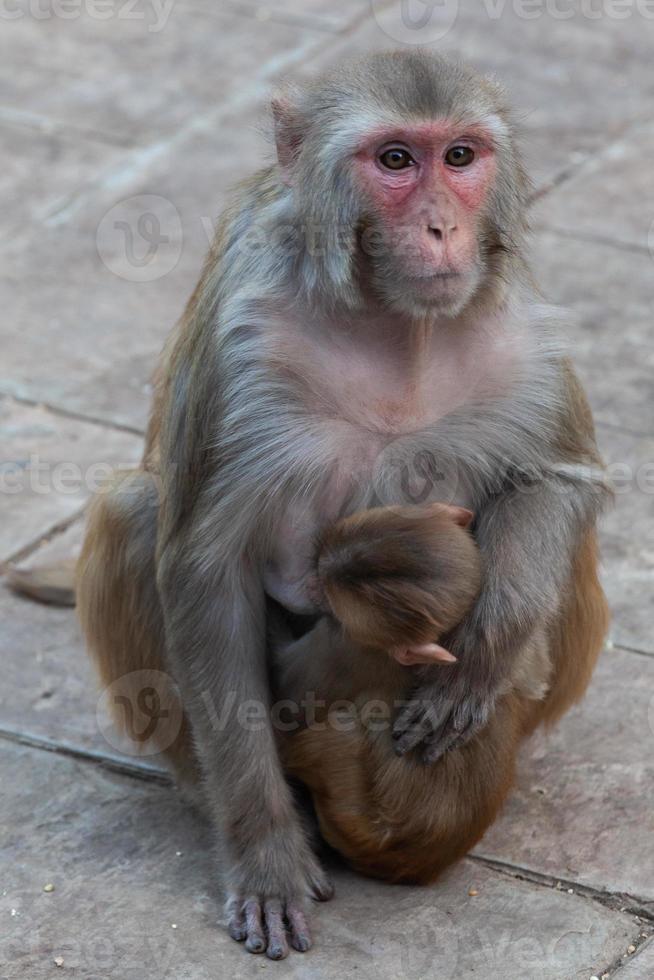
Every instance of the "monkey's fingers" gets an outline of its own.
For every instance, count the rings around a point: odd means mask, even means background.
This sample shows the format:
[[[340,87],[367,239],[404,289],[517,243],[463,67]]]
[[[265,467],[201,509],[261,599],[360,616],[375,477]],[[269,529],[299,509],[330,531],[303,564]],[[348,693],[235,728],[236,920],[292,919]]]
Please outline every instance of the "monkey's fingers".
[[[310,932],[305,916],[302,910],[297,908],[290,904],[287,910],[287,915],[292,947],[299,952],[304,952],[308,950],[312,944]]]
[[[451,715],[441,727],[439,730],[426,737],[422,754],[422,761],[426,764],[430,765],[437,761],[440,757],[460,744],[464,744],[467,739],[463,738],[463,733],[453,727]]]
[[[268,941],[266,954],[270,959],[277,960],[285,958],[290,953],[286,935],[286,928],[284,923],[283,908],[281,901],[275,899],[266,901],[264,905],[264,917]]]
[[[245,923],[246,935],[245,946],[248,951],[254,953],[262,953],[266,948],[266,941],[262,919],[262,911],[260,902],[255,899],[250,899],[245,904],[244,910],[245,914]]]
[[[442,725],[444,712],[434,700],[416,699],[401,711],[395,721],[393,727],[392,735],[395,740],[395,753],[400,756],[405,754],[418,746],[432,733]]]
[[[247,930],[244,904],[232,897],[229,901],[227,906],[228,920],[228,930],[230,937],[237,941],[241,942],[245,940],[247,936]]]
[[[312,898],[317,901],[328,901],[334,896],[334,886],[331,880],[319,864],[315,861],[315,865],[307,872],[307,879],[309,888],[309,892]]]
[[[448,664],[457,662],[457,658],[443,647],[435,643],[426,643],[421,645],[397,647],[391,650],[391,656],[398,662],[403,665],[410,665],[440,663]]]
[[[493,693],[485,694],[472,694],[464,698],[459,702],[446,720],[440,730],[427,737],[423,754],[423,761],[428,764],[433,763],[445,753],[463,746],[486,726],[495,703]]]
[[[268,958],[275,960],[286,958],[289,953],[289,936],[292,947],[299,952],[306,952],[312,945],[310,930],[301,903],[291,900],[286,902],[280,899],[267,899],[263,901],[253,896],[243,901],[235,897],[228,902],[228,913],[229,917],[228,930],[231,937],[240,942],[245,941],[245,947],[249,952],[257,954],[265,952]]]

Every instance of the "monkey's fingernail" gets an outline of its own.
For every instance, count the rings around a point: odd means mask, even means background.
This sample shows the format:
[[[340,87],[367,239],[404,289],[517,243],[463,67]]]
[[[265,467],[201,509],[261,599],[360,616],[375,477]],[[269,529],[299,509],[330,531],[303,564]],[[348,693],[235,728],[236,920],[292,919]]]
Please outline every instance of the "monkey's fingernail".
[[[281,960],[288,954],[288,950],[280,943],[270,943],[266,951],[267,957],[273,960]]]
[[[334,896],[334,885],[330,882],[326,882],[326,883],[314,885],[312,891],[314,898],[318,901],[329,901]]]
[[[293,948],[299,952],[306,952],[311,946],[311,939],[305,917],[301,910],[290,908],[286,911],[291,935],[291,944]]]
[[[248,951],[252,953],[260,953],[264,951],[265,947],[265,943],[263,937],[259,936],[249,936],[246,941],[245,946]]]
[[[247,933],[245,927],[241,925],[233,924],[229,924],[228,929],[229,934],[235,941],[242,942],[246,937]]]
[[[422,753],[422,762],[426,765],[430,765],[437,761],[444,753],[444,750],[440,747],[436,748],[429,748]]]

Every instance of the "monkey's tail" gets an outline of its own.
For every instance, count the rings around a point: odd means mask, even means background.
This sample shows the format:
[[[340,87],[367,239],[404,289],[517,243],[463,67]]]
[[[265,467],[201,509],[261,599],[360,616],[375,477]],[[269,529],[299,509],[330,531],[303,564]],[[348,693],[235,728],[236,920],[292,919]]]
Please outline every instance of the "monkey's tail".
[[[61,561],[55,564],[28,569],[9,566],[7,570],[6,581],[9,587],[15,592],[40,602],[60,606],[74,606],[76,601],[74,583],[75,559]]]

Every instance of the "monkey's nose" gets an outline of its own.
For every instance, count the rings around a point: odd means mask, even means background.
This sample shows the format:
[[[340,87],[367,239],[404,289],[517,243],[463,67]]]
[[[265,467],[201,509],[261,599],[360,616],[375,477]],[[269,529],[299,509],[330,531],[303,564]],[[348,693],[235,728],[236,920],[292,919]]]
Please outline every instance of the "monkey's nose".
[[[437,222],[433,222],[429,224],[429,233],[438,241],[442,241],[446,236],[450,236],[456,232],[456,224],[444,221],[439,221]]]

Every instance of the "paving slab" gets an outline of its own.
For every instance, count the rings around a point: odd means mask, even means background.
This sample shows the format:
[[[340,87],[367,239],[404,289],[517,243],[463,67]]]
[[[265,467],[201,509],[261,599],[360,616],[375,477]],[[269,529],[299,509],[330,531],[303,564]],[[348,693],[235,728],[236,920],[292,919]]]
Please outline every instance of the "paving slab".
[[[370,15],[371,7],[370,0],[316,0],[265,0],[261,2],[254,0],[227,0],[224,4],[229,10],[265,22],[270,20],[293,25],[299,23],[312,28],[329,33],[345,30],[348,25],[360,18]],[[190,0],[191,6],[209,10],[216,7],[212,0]]]
[[[151,391],[149,382],[166,337],[181,314],[198,277],[230,186],[271,156],[271,145],[262,137],[263,113],[258,100],[251,100],[236,113],[226,113],[213,125],[200,129],[180,147],[167,149],[144,168],[137,166],[106,184],[101,184],[64,218],[45,221],[36,240],[30,233],[7,244],[0,281],[0,292],[5,312],[0,330],[3,355],[0,371],[0,391],[50,404],[95,418],[143,429],[148,415]]]
[[[650,942],[632,957],[627,956],[625,964],[616,975],[617,980],[650,980],[654,975],[654,942]]]
[[[5,104],[13,110],[38,115],[60,123],[143,145],[175,132],[197,114],[210,113],[251,86],[273,66],[293,61],[316,45],[324,44],[325,33],[300,25],[242,17],[223,4],[210,10],[175,2],[156,4],[141,0],[134,4],[112,3],[110,16],[93,16],[95,4],[71,4],[73,16],[55,16],[56,5],[48,7],[49,16],[36,17],[28,15],[34,4],[15,5],[24,14],[13,19],[3,18],[3,55],[0,61],[0,86]]]
[[[6,398],[0,400],[0,444],[3,448],[0,463],[3,520],[0,526],[0,561],[7,559],[36,541],[52,528],[73,518],[96,491],[106,484],[107,480],[120,469],[133,467],[142,453],[142,440],[133,434],[103,427],[55,414],[41,407],[26,406]]]
[[[87,654],[74,610],[41,604],[15,595],[7,589],[0,577],[0,616],[3,626],[0,636],[0,660],[3,665],[3,683],[0,689],[0,731],[46,745],[56,750],[58,746],[70,751],[104,758],[116,767],[166,773],[165,763],[156,753],[138,753],[136,743],[117,731],[110,716],[97,674]],[[29,566],[68,557],[78,551],[81,544],[81,524],[36,552],[25,565]]]
[[[654,659],[611,648],[603,653],[587,696],[580,706],[573,709],[550,734],[537,733],[522,755],[517,785],[500,820],[488,831],[476,851],[483,856],[605,892],[624,893],[647,902],[654,899],[654,815],[651,804],[654,776]]]
[[[611,245],[568,238],[536,227],[532,251],[532,269],[547,300],[561,306],[571,313],[564,334],[571,355],[587,388],[596,420],[637,433],[654,435],[654,352],[652,318],[652,284],[654,273],[654,260],[648,255],[629,252]],[[574,194],[566,184],[566,200],[569,207],[574,209]]]
[[[66,235],[44,235],[34,249],[54,269],[43,268],[29,277],[27,255],[15,273],[0,277],[0,294],[5,312],[0,330],[3,355],[0,377],[0,393],[45,403],[70,412],[143,431],[146,425],[152,391],[150,381],[165,338],[182,312],[196,272],[186,278],[180,273],[179,286],[165,280],[156,283],[130,282],[118,277],[102,265],[91,240],[79,263]],[[66,255],[73,265],[66,265]]]
[[[654,269],[654,189],[648,167],[643,166],[643,161],[651,159],[654,154],[654,124],[650,121],[639,126],[633,127],[625,138],[609,145],[599,154],[585,161],[570,178],[537,203],[534,213],[535,219],[548,227],[560,229],[580,237],[594,237],[648,252],[650,264],[650,283]]]
[[[0,580],[0,614],[3,625],[0,637],[0,648],[3,667],[3,683],[0,692],[0,727],[73,745],[77,748],[110,752],[110,748],[102,739],[96,726],[95,709],[100,686],[85,652],[74,610],[45,605],[14,596]]]
[[[3,166],[0,175],[0,194],[3,200],[1,223],[3,234],[19,233],[28,223],[32,229],[44,218],[58,199],[74,192],[78,186],[88,180],[102,168],[118,165],[122,150],[100,142],[76,139],[65,133],[4,124],[0,113],[0,137],[3,147]]]
[[[648,653],[654,653],[654,636],[652,632],[654,611],[654,440],[618,432],[600,426],[598,433],[600,449],[604,455],[615,491],[615,503],[601,521],[602,577],[613,619],[610,633],[614,643]]]
[[[483,977],[493,980],[526,976],[547,980],[583,980],[624,952],[639,930],[631,916],[611,912],[596,902],[505,877],[470,861],[462,862],[431,889],[382,885],[336,868],[336,899],[313,910],[315,948],[307,955],[292,954],[281,968],[262,958],[253,959],[227,937],[223,924],[218,879],[212,868],[210,836],[205,825],[186,808],[172,790],[106,773],[96,766],[6,743],[0,746],[3,793],[0,802],[0,820],[8,830],[3,851],[3,962],[12,980],[38,980],[55,975],[55,957],[63,958],[62,976],[124,980],[174,977],[178,980],[206,980],[218,976],[244,978],[275,970],[283,976],[318,979],[339,976],[417,980],[427,975],[446,979]],[[468,896],[472,885],[479,895]]]
[[[37,547],[24,558],[15,564],[19,569],[29,570],[64,561],[73,560],[79,556],[83,542],[85,527],[85,518],[82,516],[64,529],[47,535],[39,542]]]

